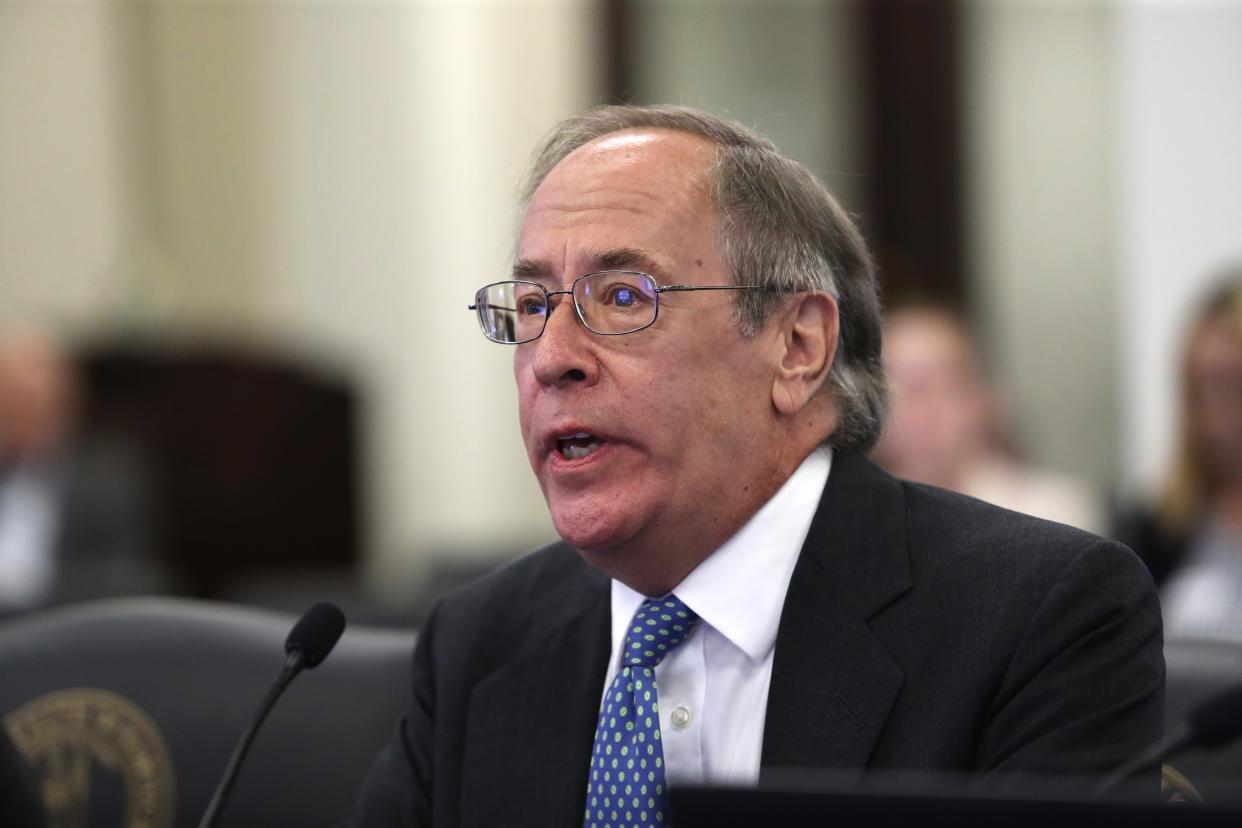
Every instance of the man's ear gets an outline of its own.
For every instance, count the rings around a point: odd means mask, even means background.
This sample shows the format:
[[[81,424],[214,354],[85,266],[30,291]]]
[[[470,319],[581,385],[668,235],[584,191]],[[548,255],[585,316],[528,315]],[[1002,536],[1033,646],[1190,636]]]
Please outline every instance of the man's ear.
[[[836,302],[826,293],[808,292],[795,295],[793,302],[780,316],[782,353],[772,387],[773,403],[781,414],[788,416],[800,412],[816,394],[827,379],[836,351],[839,331],[838,308]]]

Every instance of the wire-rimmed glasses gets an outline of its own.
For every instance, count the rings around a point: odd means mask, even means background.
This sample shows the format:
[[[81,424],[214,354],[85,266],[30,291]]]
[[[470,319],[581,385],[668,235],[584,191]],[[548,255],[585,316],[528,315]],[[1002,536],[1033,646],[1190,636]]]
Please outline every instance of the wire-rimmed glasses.
[[[621,335],[637,332],[653,325],[658,317],[660,293],[709,290],[768,290],[764,285],[658,285],[652,276],[638,271],[605,270],[585,274],[576,278],[568,290],[548,290],[536,282],[517,280],[495,282],[476,291],[475,302],[467,308],[476,311],[481,330],[489,340],[503,344],[519,344],[539,338],[545,330],[553,296],[570,295],[578,319],[589,331],[601,335]]]

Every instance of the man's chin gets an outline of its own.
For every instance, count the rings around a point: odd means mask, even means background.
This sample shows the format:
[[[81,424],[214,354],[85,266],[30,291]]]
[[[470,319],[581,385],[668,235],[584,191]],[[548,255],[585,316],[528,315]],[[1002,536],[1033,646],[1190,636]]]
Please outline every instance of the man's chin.
[[[581,512],[559,515],[553,511],[553,523],[560,537],[568,544],[581,552],[590,553],[602,553],[621,545],[635,534],[633,529],[617,515],[600,514],[592,515]]]

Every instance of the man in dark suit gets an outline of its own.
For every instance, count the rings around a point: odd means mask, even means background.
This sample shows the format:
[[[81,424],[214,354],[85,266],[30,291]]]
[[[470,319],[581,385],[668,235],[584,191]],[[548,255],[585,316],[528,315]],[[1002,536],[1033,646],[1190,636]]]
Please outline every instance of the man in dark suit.
[[[75,367],[52,335],[34,328],[17,328],[0,335],[0,617],[49,605],[107,596],[156,591],[167,584],[152,558],[147,489],[141,466],[123,443],[78,431],[78,385]]]
[[[1149,577],[1127,549],[1088,534],[891,478],[862,456],[876,438],[885,406],[874,269],[857,230],[821,184],[762,137],[735,123],[684,109],[613,106],[562,123],[538,157],[529,187],[513,277],[479,290],[474,307],[486,337],[513,345],[523,439],[563,543],[541,550],[441,602],[424,625],[415,656],[413,706],[365,784],[354,819],[357,825],[659,825],[667,819],[666,785],[701,782],[748,784],[775,768],[932,769],[984,774],[1100,774],[1159,736],[1164,685],[1159,610]]]

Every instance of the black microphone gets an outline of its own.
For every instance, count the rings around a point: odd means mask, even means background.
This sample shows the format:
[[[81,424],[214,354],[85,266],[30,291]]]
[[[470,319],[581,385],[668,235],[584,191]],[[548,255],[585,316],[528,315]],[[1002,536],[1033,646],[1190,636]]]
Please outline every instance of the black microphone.
[[[286,660],[284,667],[260,705],[256,714],[234,750],[223,776],[199,824],[199,828],[210,828],[215,822],[234,782],[241,764],[258,729],[279,697],[297,674],[304,668],[313,668],[323,661],[338,641],[344,630],[346,622],[343,612],[333,604],[321,601],[308,609],[292,628],[285,642]]]
[[[1235,685],[1213,696],[1198,705],[1160,741],[1125,763],[1101,782],[1095,791],[1096,796],[1107,793],[1131,777],[1160,765],[1173,757],[1193,748],[1217,749],[1242,736],[1242,685]]]
[[[293,675],[304,667],[309,669],[317,666],[325,659],[342,635],[346,622],[343,612],[336,605],[326,602],[320,602],[308,609],[290,631],[285,643],[285,650],[288,655],[287,671],[296,658],[297,666],[293,668]]]

